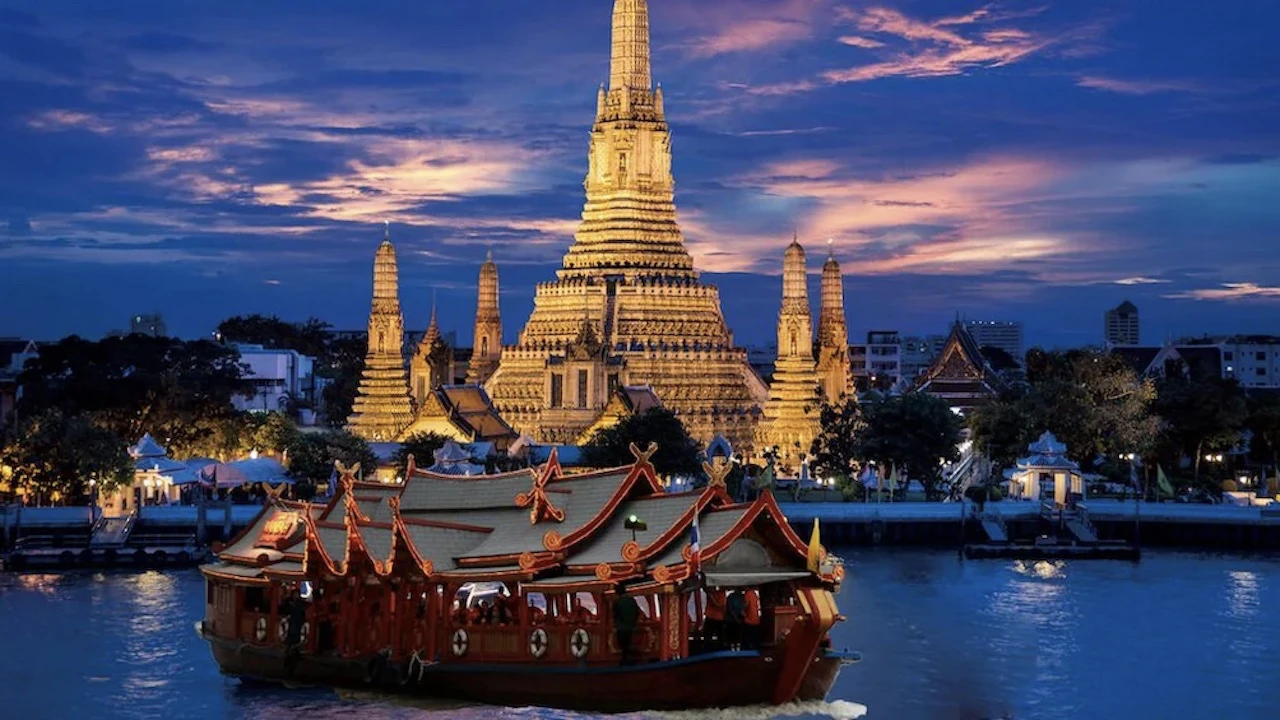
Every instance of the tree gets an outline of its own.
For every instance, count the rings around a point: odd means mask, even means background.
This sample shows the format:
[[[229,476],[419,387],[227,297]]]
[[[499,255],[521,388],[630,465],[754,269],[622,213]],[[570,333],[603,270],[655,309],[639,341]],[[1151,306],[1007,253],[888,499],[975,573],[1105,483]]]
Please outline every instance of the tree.
[[[70,415],[86,413],[95,424],[131,441],[148,431],[179,457],[201,454],[215,454],[233,440],[238,415],[231,404],[232,397],[252,392],[236,351],[208,341],[192,342],[135,334],[93,342],[74,336],[42,347],[40,355],[28,362],[18,381],[24,386],[21,415],[33,415],[55,407]]]
[[[1164,437],[1169,447],[1180,455],[1191,455],[1195,479],[1199,480],[1201,460],[1206,452],[1229,449],[1239,442],[1249,416],[1245,397],[1236,381],[1215,376],[1197,378],[1171,367],[1160,384],[1156,408],[1164,423]]]
[[[987,404],[974,409],[967,414],[966,421],[971,431],[975,450],[989,458],[994,463],[1002,467],[1012,467],[1037,435],[1037,428],[1043,428],[1047,418],[1033,417],[1036,407],[1027,399],[1025,390],[1013,390]]]
[[[287,349],[318,359],[325,353],[331,337],[331,325],[313,317],[302,323],[286,322],[275,316],[252,315],[229,317],[217,326],[217,336],[224,342],[254,344],[273,349]]]
[[[651,442],[657,443],[658,451],[651,460],[658,474],[669,477],[675,475],[696,476],[701,473],[698,444],[690,436],[684,425],[672,411],[664,407],[656,407],[645,412],[626,416],[615,425],[597,431],[583,447],[585,458],[588,464],[599,467],[615,467],[631,464],[635,460],[629,449],[631,442],[643,450]]]
[[[810,452],[813,459],[812,468],[818,477],[856,477],[858,470],[858,448],[855,442],[856,433],[862,428],[862,412],[855,396],[847,396],[833,404],[824,402],[820,407],[819,420],[822,431],[813,441]]]
[[[378,467],[377,459],[366,441],[346,431],[330,431],[319,433],[300,433],[296,444],[289,449],[290,472],[295,478],[315,482],[327,480],[333,472],[335,459],[346,465],[359,463],[364,477],[371,477]]]
[[[267,413],[245,413],[243,420],[243,431],[238,445],[241,453],[247,453],[255,450],[261,453],[283,457],[287,456],[290,449],[296,447],[301,440],[302,434],[291,417],[281,412],[269,412]]]
[[[330,341],[325,355],[320,358],[316,370],[316,375],[329,381],[323,391],[326,424],[335,427],[341,427],[351,413],[364,367],[364,362],[367,349],[367,340],[360,338],[336,338]]]
[[[37,498],[37,503],[66,502],[85,497],[90,479],[97,482],[101,491],[110,492],[132,476],[133,466],[121,439],[109,431],[95,425],[86,414],[68,415],[57,409],[50,409],[26,418],[0,450],[0,464],[10,468],[9,484],[15,492],[20,489]]]
[[[449,438],[443,435],[433,432],[417,433],[405,439],[394,455],[394,463],[401,477],[406,477],[409,454],[414,456],[416,466],[425,469],[434,463],[434,452],[442,448]]]
[[[1258,393],[1249,398],[1249,413],[1246,426],[1252,436],[1251,448],[1255,458],[1258,458],[1271,465],[1274,473],[1280,466],[1280,395],[1273,393]]]
[[[940,477],[941,461],[954,461],[960,458],[958,447],[961,438],[962,422],[945,401],[924,393],[910,393],[869,403],[863,407],[863,423],[854,436],[855,455],[859,461],[891,463],[908,472],[909,477],[921,481],[928,497],[933,497]]]

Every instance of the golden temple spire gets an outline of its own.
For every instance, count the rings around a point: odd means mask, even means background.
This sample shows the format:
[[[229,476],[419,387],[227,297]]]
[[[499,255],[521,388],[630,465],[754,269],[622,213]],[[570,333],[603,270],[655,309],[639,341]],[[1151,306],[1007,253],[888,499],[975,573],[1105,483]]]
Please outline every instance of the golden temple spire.
[[[840,264],[834,254],[834,239],[828,241],[830,251],[822,271],[818,337],[819,343],[818,370],[826,397],[833,401],[848,393],[852,387],[848,332],[844,305],[843,278]]]
[[[612,24],[612,49],[610,75],[610,90],[629,88],[637,90],[650,90],[652,85],[650,58],[649,23],[647,0],[615,0]]]
[[[370,442],[393,442],[412,419],[412,410],[402,350],[403,338],[403,321],[398,294],[398,270],[395,249],[389,238],[389,222],[384,226],[384,237],[375,254],[372,303],[368,328],[368,346],[365,363],[351,415],[348,419],[348,430]]]

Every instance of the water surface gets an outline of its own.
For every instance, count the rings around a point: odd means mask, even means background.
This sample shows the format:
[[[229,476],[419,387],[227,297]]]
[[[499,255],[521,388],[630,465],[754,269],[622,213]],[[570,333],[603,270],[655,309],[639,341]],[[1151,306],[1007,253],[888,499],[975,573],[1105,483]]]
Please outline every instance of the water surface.
[[[857,716],[865,704],[868,718],[1275,718],[1280,707],[1280,558],[1152,552],[1139,564],[1106,561],[1051,563],[959,560],[952,551],[846,550],[850,576],[838,601],[849,620],[837,629],[834,644],[863,652],[864,662],[844,670],[828,704],[786,709],[786,716]],[[577,718],[579,714],[538,709],[510,709],[404,702],[363,694],[250,687],[220,676],[207,650],[191,628],[203,612],[203,584],[196,570],[175,572],[0,575],[0,716],[8,718],[305,718],[316,720],[353,716],[375,720],[406,718]],[[774,717],[775,710],[721,712],[711,717]],[[708,713],[668,713],[662,718],[703,718]]]

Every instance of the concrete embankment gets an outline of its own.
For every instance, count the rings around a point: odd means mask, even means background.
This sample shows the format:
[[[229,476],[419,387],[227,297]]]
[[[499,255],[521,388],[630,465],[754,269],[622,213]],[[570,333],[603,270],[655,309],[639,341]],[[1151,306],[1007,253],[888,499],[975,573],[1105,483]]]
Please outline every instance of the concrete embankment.
[[[1166,503],[1138,503],[1101,500],[1084,504],[1100,541],[1123,540],[1150,547],[1176,547],[1227,550],[1280,549],[1280,512],[1254,507]],[[956,503],[902,503],[785,503],[780,506],[794,528],[807,540],[815,517],[820,521],[823,544],[956,546],[988,539],[981,519],[973,514],[972,507]],[[1024,502],[987,503],[985,518],[998,518],[1010,536],[1034,536],[1042,518],[1039,504]]]

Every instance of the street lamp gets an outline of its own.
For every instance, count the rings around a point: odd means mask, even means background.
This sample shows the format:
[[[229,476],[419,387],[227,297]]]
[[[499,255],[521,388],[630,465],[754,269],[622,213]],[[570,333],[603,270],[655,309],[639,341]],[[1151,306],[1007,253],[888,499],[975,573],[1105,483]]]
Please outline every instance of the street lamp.
[[[647,531],[647,523],[639,519],[636,515],[631,514],[624,523],[624,529],[632,531],[632,537],[633,543],[636,539],[636,535],[637,531]]]

